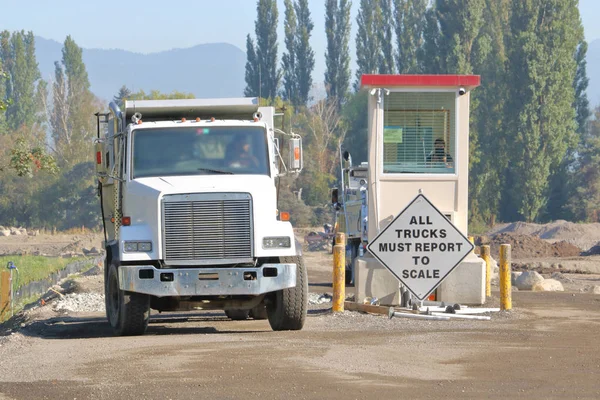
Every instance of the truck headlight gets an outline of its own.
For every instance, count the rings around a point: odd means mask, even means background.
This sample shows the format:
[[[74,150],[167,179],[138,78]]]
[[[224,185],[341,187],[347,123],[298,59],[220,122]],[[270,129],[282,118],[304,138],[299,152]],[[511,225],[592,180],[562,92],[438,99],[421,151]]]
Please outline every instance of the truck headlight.
[[[132,241],[125,241],[124,244],[124,252],[151,252],[152,250],[152,243],[147,241],[142,242]]]
[[[282,248],[290,248],[291,246],[291,241],[290,237],[267,237],[263,238],[263,249]]]

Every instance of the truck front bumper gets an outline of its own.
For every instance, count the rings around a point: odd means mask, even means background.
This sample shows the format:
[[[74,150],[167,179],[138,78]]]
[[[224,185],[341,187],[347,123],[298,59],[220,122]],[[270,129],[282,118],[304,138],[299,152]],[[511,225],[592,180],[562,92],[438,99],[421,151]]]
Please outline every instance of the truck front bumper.
[[[151,265],[121,266],[118,269],[120,290],[146,294],[159,297],[174,296],[246,295],[258,295],[296,286],[296,264],[264,264],[260,267],[242,268],[196,268],[158,269]]]

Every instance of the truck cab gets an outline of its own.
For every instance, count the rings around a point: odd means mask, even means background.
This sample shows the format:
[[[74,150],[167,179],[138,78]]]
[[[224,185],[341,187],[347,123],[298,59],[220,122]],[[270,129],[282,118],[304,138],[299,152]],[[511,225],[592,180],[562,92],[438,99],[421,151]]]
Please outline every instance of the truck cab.
[[[258,106],[258,98],[222,99],[125,101],[124,110],[112,102],[108,113],[98,114],[98,138],[96,142],[96,159],[106,240],[105,287],[107,317],[116,333],[122,335],[145,333],[151,308],[158,311],[179,311],[205,309],[222,309],[231,319],[268,319],[273,330],[293,330],[302,328],[306,314],[307,288],[306,271],[302,263],[301,247],[297,245],[288,212],[278,212],[277,179],[285,172],[299,172],[302,166],[301,141],[299,136],[282,132],[274,128],[274,108]],[[282,161],[279,144],[284,139],[288,139],[290,159],[287,167]]]

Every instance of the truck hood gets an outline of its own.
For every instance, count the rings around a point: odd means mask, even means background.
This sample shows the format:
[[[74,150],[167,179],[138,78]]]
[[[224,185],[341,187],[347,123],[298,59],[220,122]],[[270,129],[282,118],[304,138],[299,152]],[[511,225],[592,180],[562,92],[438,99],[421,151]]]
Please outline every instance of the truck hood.
[[[251,193],[257,190],[263,190],[271,186],[274,190],[274,185],[270,177],[263,175],[202,175],[198,176],[183,176],[140,178],[129,183],[133,185],[139,184],[164,195],[190,193],[219,192],[244,192]]]

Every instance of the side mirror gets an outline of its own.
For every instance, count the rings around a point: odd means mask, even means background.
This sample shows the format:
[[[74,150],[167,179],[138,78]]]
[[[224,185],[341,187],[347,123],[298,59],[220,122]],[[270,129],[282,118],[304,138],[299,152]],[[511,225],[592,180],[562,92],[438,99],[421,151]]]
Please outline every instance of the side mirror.
[[[298,136],[293,138],[289,139],[289,155],[290,159],[289,165],[289,169],[295,172],[299,172],[302,170],[303,166],[302,138]]]
[[[334,206],[335,205],[338,203],[338,189],[336,188],[334,189],[332,189],[331,196],[331,202]]]
[[[346,150],[347,151],[344,151],[342,156],[345,161],[346,161],[348,165],[349,163],[348,167],[351,166],[352,166],[352,158],[350,153]]]

